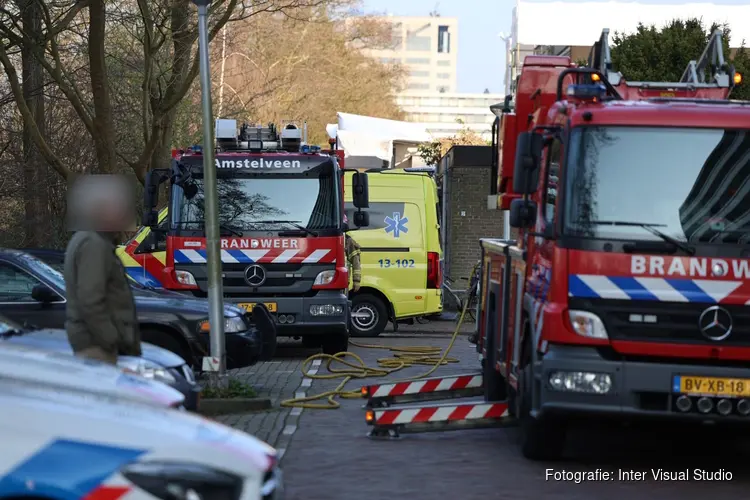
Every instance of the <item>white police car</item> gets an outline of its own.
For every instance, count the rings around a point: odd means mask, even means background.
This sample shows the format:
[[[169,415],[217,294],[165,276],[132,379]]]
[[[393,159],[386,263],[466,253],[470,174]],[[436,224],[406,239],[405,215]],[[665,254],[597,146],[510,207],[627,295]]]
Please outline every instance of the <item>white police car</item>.
[[[24,387],[0,379],[0,440],[3,450],[0,454],[0,498],[43,498],[47,500],[139,500],[170,499],[275,500],[281,498],[281,473],[278,468],[276,451],[256,438],[193,414],[134,400],[119,399],[84,391],[56,390],[41,385]]]
[[[21,345],[12,345],[4,342],[0,347],[0,379],[6,386],[13,385],[24,388],[33,387],[47,388],[52,391],[76,391],[105,396],[116,399],[140,401],[166,407],[180,407],[186,399],[182,393],[162,383],[124,372],[118,368],[99,362],[75,357],[69,354],[40,350]]]

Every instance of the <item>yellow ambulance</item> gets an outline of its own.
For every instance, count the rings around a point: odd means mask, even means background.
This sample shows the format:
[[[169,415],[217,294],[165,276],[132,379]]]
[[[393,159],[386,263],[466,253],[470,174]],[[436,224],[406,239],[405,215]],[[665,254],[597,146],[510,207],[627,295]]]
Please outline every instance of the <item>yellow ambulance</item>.
[[[363,210],[369,213],[369,225],[356,229],[352,223],[355,209],[351,203],[351,172],[345,173],[345,208],[351,229],[348,233],[361,247],[362,281],[358,292],[350,294],[352,302],[351,336],[374,337],[383,332],[388,322],[436,314],[442,312],[441,289],[442,281],[438,194],[435,181],[428,173],[397,169],[388,169],[379,171],[368,171],[369,187],[369,208]]]

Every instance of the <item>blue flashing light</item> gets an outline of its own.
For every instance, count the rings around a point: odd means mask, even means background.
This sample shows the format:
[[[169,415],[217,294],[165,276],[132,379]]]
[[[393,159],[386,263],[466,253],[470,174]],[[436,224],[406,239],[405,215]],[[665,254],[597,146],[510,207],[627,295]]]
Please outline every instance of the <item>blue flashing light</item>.
[[[321,150],[322,149],[318,146],[310,146],[310,152],[313,153],[319,153]]]
[[[567,93],[568,97],[586,100],[595,100],[605,98],[607,90],[605,86],[601,84],[572,84],[568,86]]]
[[[308,145],[302,145],[300,149],[301,152],[304,153],[310,153],[310,146]]]
[[[201,145],[194,145],[190,148],[194,154],[202,154],[202,149],[203,149]]]

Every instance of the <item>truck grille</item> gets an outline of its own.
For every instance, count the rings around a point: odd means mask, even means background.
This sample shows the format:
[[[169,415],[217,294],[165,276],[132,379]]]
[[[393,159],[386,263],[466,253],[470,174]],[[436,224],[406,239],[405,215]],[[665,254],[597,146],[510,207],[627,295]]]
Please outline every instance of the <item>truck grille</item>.
[[[700,316],[705,309],[716,304],[681,303],[648,301],[570,299],[570,309],[587,310],[598,315],[604,323],[611,340],[665,342],[701,345],[750,346],[750,307],[739,305],[720,305],[732,315],[732,332],[729,337],[719,342],[710,340],[703,336],[698,325]],[[649,316],[649,321],[645,321],[645,316]]]

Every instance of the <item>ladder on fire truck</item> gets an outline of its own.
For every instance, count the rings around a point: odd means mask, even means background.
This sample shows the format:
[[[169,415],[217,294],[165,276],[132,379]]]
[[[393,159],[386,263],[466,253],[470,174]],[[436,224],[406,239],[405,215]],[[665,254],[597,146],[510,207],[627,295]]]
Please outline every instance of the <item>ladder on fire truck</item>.
[[[655,97],[697,97],[726,99],[734,85],[741,83],[742,76],[725,60],[722,42],[723,32],[719,28],[713,32],[705,49],[698,59],[689,61],[679,82],[653,82],[627,81],[620,72],[614,70],[608,41],[610,29],[604,28],[599,39],[592,47],[588,59],[588,67],[599,71],[613,87],[617,88],[624,99],[634,100]]]

